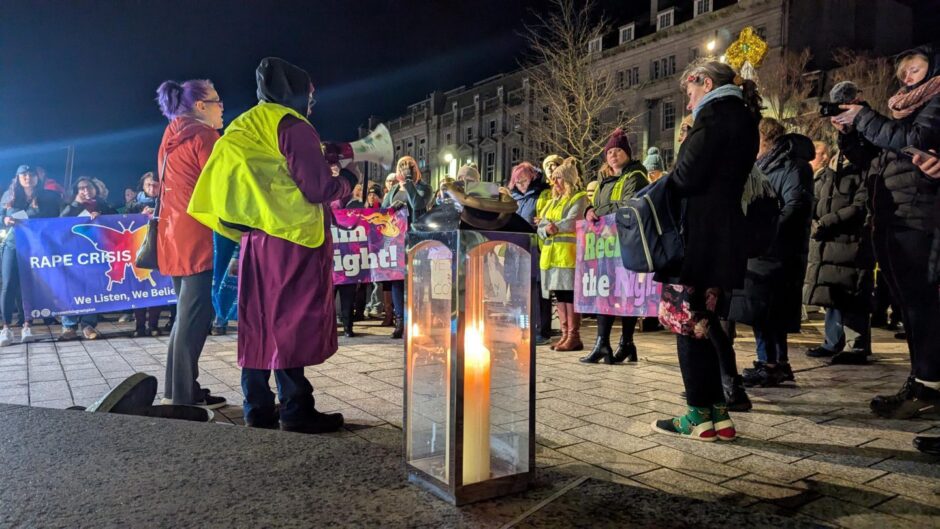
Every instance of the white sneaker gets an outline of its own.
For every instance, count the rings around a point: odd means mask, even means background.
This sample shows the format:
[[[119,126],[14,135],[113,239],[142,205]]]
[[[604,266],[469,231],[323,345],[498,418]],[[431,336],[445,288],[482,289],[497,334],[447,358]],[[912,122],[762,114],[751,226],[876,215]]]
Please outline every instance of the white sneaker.
[[[13,341],[13,335],[12,331],[8,328],[4,328],[0,333],[0,347],[11,345]]]
[[[21,343],[27,343],[33,340],[33,335],[30,327],[24,327],[22,330],[21,339]]]

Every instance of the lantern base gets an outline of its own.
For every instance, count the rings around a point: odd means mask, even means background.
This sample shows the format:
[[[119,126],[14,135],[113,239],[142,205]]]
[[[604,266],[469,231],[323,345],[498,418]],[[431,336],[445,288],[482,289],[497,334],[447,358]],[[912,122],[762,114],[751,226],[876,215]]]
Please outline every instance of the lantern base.
[[[409,469],[408,476],[409,481],[418,485],[443,500],[455,506],[460,506],[513,494],[521,493],[527,490],[534,476],[533,472],[495,478],[486,481],[459,487],[453,493],[449,490],[440,486],[437,482],[422,472]]]

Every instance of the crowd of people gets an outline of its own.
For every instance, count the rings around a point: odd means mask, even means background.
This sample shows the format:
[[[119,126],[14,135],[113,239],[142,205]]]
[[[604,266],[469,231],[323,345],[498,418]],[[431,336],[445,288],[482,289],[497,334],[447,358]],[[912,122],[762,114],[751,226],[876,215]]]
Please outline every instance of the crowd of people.
[[[839,141],[808,138],[763,113],[758,86],[719,61],[692,62],[680,77],[690,113],[681,123],[677,160],[667,169],[655,146],[640,161],[622,129],[611,132],[593,176],[582,174],[593,162],[549,154],[539,163],[516,164],[500,192],[515,200],[516,218],[540,239],[539,299],[534,304],[537,343],[561,352],[585,350],[580,333],[582,316],[574,309],[575,224],[615,213],[651,182],[659,182],[682,207],[683,262],[655,272],[663,287],[659,321],[676,336],[688,413],[654,422],[656,432],[705,441],[733,440],[737,434],[729,412],[750,410],[746,387],[773,387],[796,379],[789,362],[788,335],[799,332],[805,304],[825,308],[825,340],[805,353],[840,365],[870,362],[872,314],[888,325],[883,299],[890,297],[892,320],[901,323],[910,350],[911,374],[896,394],[873,397],[870,409],[884,418],[908,419],[940,405],[940,170],[940,60],[934,49],[924,46],[897,57],[898,92],[888,102],[891,116],[880,115],[858,95],[840,100],[842,112],[829,119]],[[153,214],[159,197],[159,270],[172,278],[179,299],[168,351],[165,399],[175,404],[223,405],[225,401],[197,383],[199,355],[209,332],[225,333],[230,318],[239,317],[238,350],[247,425],[307,432],[332,431],[342,426],[342,415],[319,413],[302,367],[323,362],[337,350],[337,317],[346,337],[354,337],[353,321],[382,315],[395,340],[405,336],[405,281],[334,287],[331,280],[330,209],[374,207],[405,210],[413,227],[481,177],[477,167],[466,164],[432,191],[414,157],[403,156],[382,184],[365,182],[352,164],[343,168],[333,145],[320,149],[320,139],[308,120],[315,90],[306,71],[279,59],[267,58],[256,70],[259,104],[229,123],[222,138],[223,102],[211,81],[164,82],[158,90],[158,104],[169,122],[157,155],[158,173],[145,173],[136,190],[126,189],[121,211]],[[24,218],[112,214],[100,181],[82,176],[75,184],[69,203],[30,166],[22,166],[3,201],[3,223],[12,228]],[[623,317],[616,349],[611,342],[616,315],[597,314],[597,339],[581,363],[637,362],[636,317]],[[17,299],[14,237],[6,237],[2,249],[2,344],[13,340],[9,328]],[[751,325],[758,347],[754,367],[738,372],[734,352],[735,323]],[[63,337],[97,338],[95,317],[63,318]],[[135,311],[139,336],[158,334],[159,310]],[[267,382],[273,369],[281,404],[277,408]],[[553,306],[561,337],[552,341]],[[23,324],[23,340],[30,337],[28,318]]]

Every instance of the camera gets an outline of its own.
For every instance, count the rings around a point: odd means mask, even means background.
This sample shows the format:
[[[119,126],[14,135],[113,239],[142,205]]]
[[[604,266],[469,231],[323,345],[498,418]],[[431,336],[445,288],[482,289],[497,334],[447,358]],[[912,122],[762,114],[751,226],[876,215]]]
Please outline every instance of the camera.
[[[836,116],[846,111],[839,106],[844,103],[828,102],[819,102],[819,111],[820,116],[825,117],[831,117]]]

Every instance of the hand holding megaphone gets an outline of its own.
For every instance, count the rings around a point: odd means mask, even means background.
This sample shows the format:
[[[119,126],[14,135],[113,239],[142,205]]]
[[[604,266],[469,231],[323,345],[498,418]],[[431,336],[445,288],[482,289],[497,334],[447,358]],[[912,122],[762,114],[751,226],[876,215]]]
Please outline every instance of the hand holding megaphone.
[[[394,163],[394,151],[391,136],[384,124],[379,124],[369,135],[357,141],[348,143],[323,143],[324,155],[329,163],[338,163],[344,167],[353,162],[377,162],[387,169]]]
[[[339,164],[344,166],[353,161],[354,157],[354,154],[350,143],[330,143],[328,142],[323,144],[323,154],[329,164]]]

